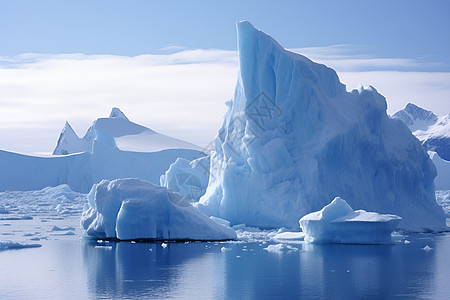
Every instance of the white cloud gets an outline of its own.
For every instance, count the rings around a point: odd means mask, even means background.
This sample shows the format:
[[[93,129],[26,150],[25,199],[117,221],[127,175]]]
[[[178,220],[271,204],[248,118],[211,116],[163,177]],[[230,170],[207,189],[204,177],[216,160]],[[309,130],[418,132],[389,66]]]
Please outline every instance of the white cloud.
[[[51,152],[65,120],[70,122],[79,135],[83,135],[93,120],[101,116],[106,116],[113,105],[120,107],[131,120],[160,132],[204,146],[214,137],[226,110],[224,103],[233,96],[237,72],[237,52],[213,49],[207,50],[198,49],[158,55],[143,55],[132,57],[105,55],[63,54],[57,55],[25,54],[15,57],[0,57],[0,148],[22,152]],[[414,102],[439,114],[449,113],[450,109],[450,73],[407,72],[389,71],[360,72],[369,68],[409,68],[421,65],[419,61],[399,59],[381,59],[348,54],[353,50],[347,44],[329,47],[300,49],[301,52],[316,60],[337,69],[341,80],[350,87],[356,87],[359,83],[372,85],[388,99],[390,112],[394,112],[409,102]]]

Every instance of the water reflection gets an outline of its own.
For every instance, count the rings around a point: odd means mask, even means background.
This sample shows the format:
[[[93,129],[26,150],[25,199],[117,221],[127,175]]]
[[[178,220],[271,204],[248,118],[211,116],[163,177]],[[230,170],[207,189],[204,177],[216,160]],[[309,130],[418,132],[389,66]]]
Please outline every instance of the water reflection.
[[[209,295],[214,297],[223,285],[220,280],[216,280],[218,276],[224,275],[220,257],[208,255],[209,251],[204,247],[209,247],[207,243],[169,243],[166,248],[161,247],[161,243],[132,243],[126,242],[110,243],[105,247],[99,247],[97,243],[92,241],[85,241],[83,258],[88,280],[88,288],[97,298],[136,297],[156,297],[154,298],[181,296]]]
[[[448,268],[450,243],[450,235],[418,235],[408,237],[413,243],[406,245],[312,245],[304,244],[294,245],[300,249],[294,252],[272,253],[262,249],[267,246],[256,243],[235,243],[225,244],[203,243],[170,243],[167,248],[162,248],[160,243],[111,243],[110,248],[99,248],[95,242],[85,242],[83,250],[83,259],[90,293],[97,298],[145,297],[150,298],[225,298],[229,299],[246,298],[326,298],[335,299],[411,297],[421,297],[444,298],[449,292],[448,280],[450,272]],[[432,251],[421,250],[426,245],[433,247]],[[220,250],[224,246],[232,250],[221,252]]]
[[[448,249],[449,245],[447,236],[447,245],[442,245],[436,237],[427,239],[422,236],[423,240],[416,240],[410,245],[381,245],[377,246],[363,245],[312,245],[304,244],[301,252],[277,254],[269,253],[259,253],[253,257],[248,257],[241,261],[237,261],[231,257],[226,263],[227,280],[226,293],[227,298],[245,298],[249,296],[259,298],[287,297],[292,298],[324,298],[331,299],[390,298],[396,296],[401,297],[414,298],[420,295],[424,297],[445,296],[449,291],[449,287],[435,284],[441,281],[437,276],[449,278],[449,270],[437,274],[437,270],[443,269],[436,266],[436,255],[441,247]],[[421,249],[428,244],[435,250],[427,252]],[[448,258],[440,257],[439,261],[449,261]]]

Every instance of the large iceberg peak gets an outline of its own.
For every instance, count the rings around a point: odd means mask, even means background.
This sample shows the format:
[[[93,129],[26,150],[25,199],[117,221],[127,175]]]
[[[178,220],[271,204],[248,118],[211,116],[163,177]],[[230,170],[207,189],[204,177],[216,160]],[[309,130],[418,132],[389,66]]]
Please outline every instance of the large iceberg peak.
[[[109,116],[109,118],[121,118],[125,119],[129,121],[129,120],[125,115],[119,108],[115,107],[113,107]]]
[[[249,21],[242,21],[237,23],[240,76],[247,101],[252,101],[263,91],[272,99],[281,98],[287,95],[277,91],[286,92],[290,85],[295,85],[298,83],[289,81],[289,78],[301,76],[295,79],[304,79],[303,84],[310,86],[314,85],[318,89],[324,92],[330,97],[334,97],[341,93],[345,92],[345,86],[340,81],[335,71],[321,64],[315,63],[306,57],[286,50],[276,41],[272,37],[257,29]],[[280,74],[281,72],[285,73],[283,80],[277,80],[276,74]],[[286,83],[289,86],[281,86]]]

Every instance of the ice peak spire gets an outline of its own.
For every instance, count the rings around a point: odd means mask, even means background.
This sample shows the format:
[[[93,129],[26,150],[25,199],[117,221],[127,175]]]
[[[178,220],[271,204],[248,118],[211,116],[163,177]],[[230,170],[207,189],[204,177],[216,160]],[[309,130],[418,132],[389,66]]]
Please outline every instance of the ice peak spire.
[[[69,122],[66,119],[65,124],[61,133],[67,135],[72,135],[77,137],[78,139],[78,136],[74,130],[73,129]]]
[[[250,102],[262,92],[270,98],[275,99],[279,93],[288,92],[289,86],[276,86],[281,82],[284,75],[277,71],[276,67],[284,68],[287,65],[294,65],[300,81],[313,87],[321,90],[331,98],[345,92],[345,85],[341,84],[335,71],[321,64],[315,63],[306,57],[286,50],[275,40],[270,36],[255,27],[249,21],[241,21],[236,24],[238,36],[239,66],[240,77],[245,96]]]
[[[129,121],[129,120],[125,115],[119,108],[115,107],[113,107],[110,114],[109,118],[121,118],[125,119]]]

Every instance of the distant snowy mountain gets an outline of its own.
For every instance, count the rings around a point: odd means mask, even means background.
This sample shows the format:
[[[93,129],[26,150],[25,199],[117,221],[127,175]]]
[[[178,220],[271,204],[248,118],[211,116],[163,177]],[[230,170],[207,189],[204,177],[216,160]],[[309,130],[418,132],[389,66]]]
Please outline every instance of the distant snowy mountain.
[[[413,132],[417,130],[426,130],[430,126],[436,123],[438,117],[432,112],[419,107],[412,103],[408,103],[404,109],[399,111],[392,116],[401,120],[410,128],[410,130]]]
[[[205,156],[196,145],[160,134],[145,127],[129,121],[127,117],[117,108],[113,108],[109,118],[101,118],[95,121],[81,140],[67,122],[60,135],[54,154],[60,154],[48,157],[29,156],[0,150],[0,191],[9,190],[35,190],[63,184],[68,184],[72,190],[79,192],[88,192],[93,184],[105,179],[111,180],[121,178],[136,178],[158,184],[161,175],[180,157],[190,161]]]
[[[200,150],[200,147],[190,143],[158,133],[146,127],[131,122],[119,108],[113,108],[108,118],[100,118],[93,122],[92,126],[88,130],[83,138],[79,138],[67,121],[61,133],[56,147],[53,153],[55,155],[64,155],[82,152],[88,152],[92,151],[93,142],[97,136],[101,136],[104,141],[108,140],[111,145],[123,151],[146,152],[152,152],[169,149],[185,149]]]
[[[450,161],[450,114],[444,116],[438,117],[432,112],[423,109],[413,104],[409,103],[404,109],[399,111],[393,115],[393,117],[401,120],[406,123],[406,124],[417,138],[421,141],[424,147],[428,150],[436,152],[444,160]]]
[[[337,196],[344,198],[353,209],[398,215],[403,218],[399,227],[412,231],[446,230],[445,216],[441,207],[436,203],[434,181],[436,170],[427,153],[403,122],[391,118],[386,114],[387,104],[385,98],[372,87],[364,87],[348,92],[334,71],[324,65],[315,63],[303,56],[287,51],[268,35],[256,29],[248,22],[238,22],[239,74],[233,99],[227,103],[229,108],[214,141],[215,149],[211,156],[210,167],[210,180],[205,194],[200,200],[198,207],[204,213],[230,221],[232,225],[244,223],[249,226],[268,227],[297,227],[299,218],[311,212],[320,210]]]

